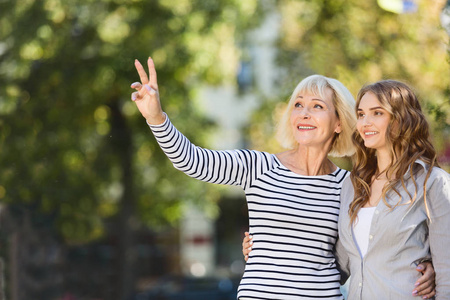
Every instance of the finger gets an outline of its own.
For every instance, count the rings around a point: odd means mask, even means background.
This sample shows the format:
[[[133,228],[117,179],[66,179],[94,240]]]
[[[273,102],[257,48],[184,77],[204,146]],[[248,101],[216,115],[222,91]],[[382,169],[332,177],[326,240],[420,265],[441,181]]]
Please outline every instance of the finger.
[[[147,84],[144,85],[145,89],[149,95],[154,95],[156,94],[156,90],[151,87]],[[141,92],[143,89],[140,91]]]
[[[417,271],[423,274],[428,272],[429,273],[434,274],[434,270],[431,263],[429,262],[423,262],[419,264],[418,264],[416,268]]]
[[[426,282],[416,287],[413,292],[413,295],[424,295],[429,293],[434,289],[434,285],[430,283]]]
[[[142,88],[142,84],[139,82],[135,82],[131,84],[131,88],[137,89],[138,93],[135,98],[137,99],[133,100],[134,101],[141,98],[145,95],[146,91],[143,89]]]
[[[245,241],[242,243],[243,252],[245,250],[243,249],[247,249],[251,246],[249,242]]]
[[[433,292],[434,288],[431,286],[421,291],[418,291],[417,295],[421,296],[425,296],[431,294]]]
[[[413,295],[425,295],[431,293],[435,288],[435,284],[434,280],[428,280],[420,284],[418,283],[420,282],[416,282],[416,287],[413,292]]]
[[[247,263],[248,259],[248,255],[246,255],[245,257],[244,255],[244,259]]]
[[[436,291],[434,290],[428,294],[423,296],[422,298],[425,299],[430,299],[436,295]]]
[[[422,276],[416,281],[415,286],[415,290],[421,291],[423,289],[433,285],[434,283],[434,278],[425,274]]]
[[[417,265],[416,270],[417,271],[421,273],[423,273],[425,271],[426,267],[427,266],[423,263],[421,263]]]
[[[158,89],[157,80],[157,75],[154,63],[151,57],[149,57],[147,62],[149,70],[149,82],[151,87],[157,90]]]
[[[140,78],[142,84],[147,84],[149,82],[146,71],[145,70],[141,63],[136,59],[135,62],[135,66]]]
[[[428,299],[432,297],[434,297],[435,293],[435,290],[430,289],[429,291],[431,292],[422,293],[414,294],[413,295],[413,296],[422,297],[424,299]]]
[[[142,87],[142,84],[139,82],[135,82],[133,83],[132,83],[130,87],[139,91]]]
[[[416,269],[418,272],[422,274],[422,276],[416,281],[416,285],[418,283],[422,283],[428,280],[433,279],[434,279],[435,274],[434,269],[430,266],[429,268],[427,264],[424,264],[422,263],[418,265]]]
[[[131,97],[132,101],[136,101],[136,100],[140,99],[140,97],[139,92],[133,92],[131,95]]]
[[[253,242],[251,237],[245,237],[242,244],[243,247],[248,247],[254,244],[253,243]]]

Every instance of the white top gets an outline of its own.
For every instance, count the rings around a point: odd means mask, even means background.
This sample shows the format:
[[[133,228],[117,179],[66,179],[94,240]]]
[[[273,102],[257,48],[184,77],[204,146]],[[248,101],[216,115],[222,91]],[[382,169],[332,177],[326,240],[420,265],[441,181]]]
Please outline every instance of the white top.
[[[201,148],[194,145],[173,126],[167,118],[162,125],[150,126],[160,146],[176,168],[197,179],[212,183],[240,186],[244,190],[248,204],[249,230],[253,237],[253,250],[250,254],[238,291],[238,299],[343,299],[340,289],[340,274],[336,266],[333,250],[337,237],[337,224],[340,204],[339,197],[343,181],[349,175],[348,171],[338,168],[333,173],[321,176],[302,176],[291,171],[280,162],[275,155],[263,152],[247,150],[215,151]]]
[[[358,213],[358,218],[356,223],[354,226],[353,231],[355,239],[362,257],[367,253],[368,246],[369,242],[369,236],[372,219],[375,211],[377,207],[369,207],[365,208],[361,208]]]

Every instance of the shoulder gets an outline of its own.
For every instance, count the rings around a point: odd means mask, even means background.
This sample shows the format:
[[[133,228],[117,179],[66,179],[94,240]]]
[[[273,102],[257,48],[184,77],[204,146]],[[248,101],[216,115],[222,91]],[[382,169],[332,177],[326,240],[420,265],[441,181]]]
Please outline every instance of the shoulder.
[[[444,179],[445,180],[450,180],[450,174],[444,170],[438,167],[433,167],[431,174],[435,176],[435,177]]]
[[[430,165],[419,159],[417,159],[414,163],[414,168],[415,178],[423,176],[426,176],[430,172],[429,179],[433,178],[441,178],[445,180],[446,178],[447,180],[450,178],[450,174],[441,168],[436,166],[435,166],[430,170]],[[408,172],[404,175],[408,176]]]
[[[437,207],[444,208],[440,205],[445,205],[446,208],[450,203],[450,174],[444,170],[438,167],[433,167],[430,171],[429,168],[424,168],[424,173],[423,171],[419,178],[414,178],[422,184],[423,183],[426,190],[427,197],[430,196],[430,204]]]
[[[351,190],[353,191],[353,187],[350,176],[350,172],[347,171],[346,177],[343,182],[342,189]]]
[[[444,189],[450,190],[450,174],[444,170],[438,167],[433,167],[433,168],[430,173],[430,175],[427,181],[427,186],[431,186],[429,187],[434,188],[445,190]]]
[[[343,179],[344,177],[343,185],[346,181],[350,180],[350,176],[351,172],[345,169],[344,169],[337,167],[338,171],[338,172],[343,174]]]
[[[242,156],[252,157],[253,158],[260,159],[273,160],[275,159],[275,155],[270,153],[256,150],[242,149],[234,149],[236,150],[231,150]]]
[[[421,160],[419,159],[415,161],[415,167],[417,171],[414,172],[414,179],[419,181],[426,180],[428,186],[441,182],[441,183],[445,183],[450,181],[450,174],[441,168],[434,166],[430,171],[430,166]],[[405,174],[408,178],[408,174]]]
[[[343,182],[341,192],[341,204],[347,204],[347,205],[353,200],[354,194],[354,190],[352,182],[350,176],[347,176]]]
[[[239,149],[237,150],[233,150],[233,152],[237,154],[238,159],[242,160],[243,161],[247,163],[245,164],[253,164],[266,166],[267,168],[271,168],[275,166],[279,165],[279,163],[275,155],[267,152],[258,151],[258,150]]]

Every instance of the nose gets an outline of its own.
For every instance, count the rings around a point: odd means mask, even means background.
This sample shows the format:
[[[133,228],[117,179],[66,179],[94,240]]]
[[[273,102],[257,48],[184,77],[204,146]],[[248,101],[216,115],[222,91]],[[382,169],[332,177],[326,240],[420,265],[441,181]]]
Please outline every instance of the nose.
[[[371,126],[371,122],[368,116],[365,116],[362,121],[363,121],[362,123],[364,127],[366,127]]]
[[[300,114],[303,119],[309,119],[310,117],[310,116],[309,112],[307,108],[305,108],[301,110]]]

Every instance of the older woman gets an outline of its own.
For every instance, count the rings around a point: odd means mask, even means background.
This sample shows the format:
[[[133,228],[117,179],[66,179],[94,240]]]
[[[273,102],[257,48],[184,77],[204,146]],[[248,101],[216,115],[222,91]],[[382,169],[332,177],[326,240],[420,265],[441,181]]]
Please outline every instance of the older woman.
[[[339,209],[340,205],[339,198],[342,183],[349,173],[333,164],[328,158],[328,154],[341,155],[351,155],[354,151],[351,140],[356,119],[353,113],[354,100],[349,91],[337,80],[318,75],[310,76],[299,83],[292,94],[280,126],[280,138],[289,151],[275,154],[250,150],[215,151],[195,146],[173,126],[162,109],[159,98],[155,67],[153,61],[148,58],[149,78],[140,62],[136,60],[135,65],[141,79],[141,83],[134,83],[130,86],[136,89],[132,97],[161,147],[176,168],[197,179],[213,183],[241,186],[247,197],[250,229],[256,246],[248,262],[238,290],[238,299],[343,299],[340,290],[340,274],[336,266],[333,250],[337,238]]]

